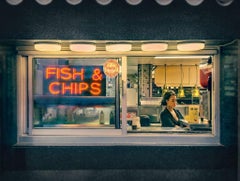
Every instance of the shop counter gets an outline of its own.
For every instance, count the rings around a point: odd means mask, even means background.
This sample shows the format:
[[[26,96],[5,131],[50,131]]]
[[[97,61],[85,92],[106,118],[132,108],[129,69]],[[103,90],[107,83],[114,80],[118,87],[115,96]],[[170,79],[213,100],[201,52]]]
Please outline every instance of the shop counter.
[[[153,123],[152,122],[150,126],[141,126],[141,128],[135,129],[132,126],[128,126],[128,133],[211,133],[212,128],[207,124],[190,124],[189,127],[185,127],[183,128],[178,126],[176,127],[161,127],[161,124]]]

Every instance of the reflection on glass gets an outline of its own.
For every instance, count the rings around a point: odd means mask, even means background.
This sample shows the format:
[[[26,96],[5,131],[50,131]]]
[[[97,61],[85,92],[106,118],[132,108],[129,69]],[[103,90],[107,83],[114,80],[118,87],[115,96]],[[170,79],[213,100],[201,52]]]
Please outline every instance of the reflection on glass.
[[[114,107],[112,106],[100,107],[96,106],[88,107],[84,106],[80,106],[74,105],[76,106],[68,105],[44,105],[42,106],[35,106],[34,113],[34,127],[63,127],[66,125],[74,124],[76,127],[79,126],[98,126],[96,127],[107,125],[111,125],[115,124],[114,111]]]
[[[200,86],[198,82],[199,72],[197,66],[204,60],[186,59],[163,59],[154,61],[149,57],[141,59],[143,57],[130,57],[128,62],[127,77],[130,83],[127,93],[127,114],[130,115],[131,111],[129,110],[135,110],[135,114],[134,117],[129,116],[127,120],[128,124],[128,133],[180,133],[189,134],[196,133],[198,134],[207,133],[211,134],[212,129],[210,112],[211,114],[211,108],[210,99],[211,91],[204,87]],[[176,108],[183,114],[185,120],[189,122],[189,126],[185,128],[178,127],[170,128],[164,128],[161,123],[160,114],[165,107],[161,105],[162,97],[166,91],[171,90],[177,93],[177,104]],[[130,90],[134,89],[134,87],[136,88],[136,104],[132,103],[134,97]],[[193,92],[192,83],[199,85],[196,90],[196,92]],[[138,75],[137,81],[137,85],[132,86],[136,79],[133,79],[134,75]],[[136,120],[139,120],[139,125],[137,126]]]
[[[69,127],[70,125],[74,127],[106,127],[111,125],[115,125],[115,110],[116,78],[110,78],[105,75],[103,71],[103,65],[106,60],[102,59],[55,59],[51,58],[47,59],[41,58],[35,58],[33,64],[33,92],[34,104],[33,123],[34,127]]]

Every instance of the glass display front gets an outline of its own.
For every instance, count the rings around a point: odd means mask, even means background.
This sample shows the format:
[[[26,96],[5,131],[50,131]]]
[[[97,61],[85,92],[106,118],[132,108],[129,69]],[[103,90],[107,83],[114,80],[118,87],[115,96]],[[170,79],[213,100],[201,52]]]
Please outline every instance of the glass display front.
[[[110,77],[105,74],[104,69],[104,64],[108,59],[87,59],[82,58],[77,59],[47,58],[34,58],[33,61],[33,128],[50,127],[119,127],[119,115],[118,111],[119,104],[116,99],[118,86],[118,76]]]
[[[135,109],[137,114],[127,122],[131,123],[128,129],[128,133],[150,133],[154,132],[171,133],[175,132],[190,133],[211,133],[212,129],[212,111],[211,107],[213,106],[212,99],[212,91],[211,87],[212,83],[212,69],[213,71],[212,57],[185,58],[178,57],[180,58],[163,57],[156,59],[153,57],[129,57],[128,62],[128,68],[127,72],[128,76],[127,94],[128,106],[128,113]],[[164,95],[169,92],[175,95],[168,97]],[[169,102],[171,101],[176,101],[173,103]]]

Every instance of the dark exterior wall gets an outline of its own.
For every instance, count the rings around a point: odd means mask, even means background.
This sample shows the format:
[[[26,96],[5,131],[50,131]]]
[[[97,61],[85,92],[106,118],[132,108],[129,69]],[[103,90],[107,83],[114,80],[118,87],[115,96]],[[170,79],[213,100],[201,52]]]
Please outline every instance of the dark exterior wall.
[[[238,91],[238,120],[237,118],[238,122],[238,174],[239,172],[240,173],[240,143],[239,145],[240,139],[240,91]],[[237,90],[240,90],[240,70],[239,72],[240,68],[240,64],[239,62],[240,56],[238,59],[238,86]],[[240,55],[240,49],[238,51],[238,55]],[[239,40],[238,45],[240,47],[240,42]],[[240,178],[240,174],[239,174],[238,178],[239,180]]]
[[[221,52],[220,75],[221,75],[220,80],[220,96],[221,98],[220,107],[221,127],[220,125],[221,133],[221,143],[225,145],[230,145],[236,143],[237,143],[237,138],[236,134],[238,130],[238,93],[239,91],[237,87],[238,87],[238,66],[240,58],[239,51],[239,41],[234,41],[236,42],[231,45],[221,48]]]
[[[15,144],[17,140],[17,110],[16,91],[17,87],[16,80],[16,52],[9,48],[0,46],[0,101],[0,108],[1,106],[0,113],[0,153],[1,157],[0,162],[0,174],[4,168],[4,159],[7,160],[7,158],[5,155],[5,151],[2,150],[4,150],[11,145]]]
[[[72,39],[109,40],[157,40],[200,39],[231,39],[240,38],[240,31],[239,33],[240,21],[239,15],[240,4],[239,0],[235,0],[230,6],[224,7],[217,4],[215,0],[210,1],[206,0],[200,5],[195,7],[189,5],[183,0],[174,0],[169,6],[163,6],[159,5],[153,0],[145,0],[140,4],[136,6],[130,6],[123,0],[113,0],[108,6],[101,6],[93,0],[84,0],[79,5],[71,6],[63,0],[54,1],[46,6],[38,5],[34,0],[30,1],[24,0],[19,6],[10,6],[4,1],[0,1],[0,18],[1,28],[0,39]]]
[[[14,147],[17,139],[16,134],[17,125],[16,112],[16,55],[14,51],[2,50],[0,56],[0,63],[1,107],[0,112],[1,120],[0,124],[1,142],[0,152],[1,156],[1,180],[113,180],[201,180],[208,181],[212,180],[227,181],[237,181],[237,122],[238,116],[235,111],[238,99],[237,90],[238,72],[235,68],[239,65],[239,45],[235,44],[221,49],[223,56],[221,60],[220,110],[221,140],[222,146],[205,147],[201,146],[166,147],[162,146],[119,146],[97,147],[93,146],[85,147]],[[21,5],[14,7],[8,5],[1,0],[0,5],[0,17],[1,29],[0,40],[11,39],[91,39],[103,40],[114,39],[194,39],[235,39],[240,37],[239,27],[240,23],[240,16],[236,16],[239,12],[239,1],[235,1],[231,6],[227,7],[218,6],[215,1],[208,1],[197,7],[192,7],[181,1],[176,1],[167,7],[160,6],[152,1],[144,0],[141,5],[134,7],[127,5],[122,1],[114,0],[112,5],[103,7],[92,1],[86,1],[75,7],[66,4],[62,7],[63,1],[55,1],[47,7],[40,6],[32,1],[25,1]]]
[[[8,158],[5,164],[4,179],[9,180],[17,179],[21,174],[24,179],[34,180],[36,173],[41,181],[46,177],[45,173],[49,174],[48,180],[53,179],[56,177],[62,180],[67,180],[73,178],[76,180],[82,177],[86,180],[89,178],[95,178],[92,180],[105,180],[104,178],[111,176],[116,180],[134,180],[137,178],[141,180],[161,180],[203,180],[210,181],[214,178],[220,181],[227,180],[235,181],[237,177],[237,173],[236,168],[237,164],[236,155],[236,149],[233,147],[193,147],[189,146],[181,147],[145,147],[141,146],[137,147],[116,146],[114,147],[31,147],[11,148],[6,155]],[[60,174],[63,178],[55,174]]]

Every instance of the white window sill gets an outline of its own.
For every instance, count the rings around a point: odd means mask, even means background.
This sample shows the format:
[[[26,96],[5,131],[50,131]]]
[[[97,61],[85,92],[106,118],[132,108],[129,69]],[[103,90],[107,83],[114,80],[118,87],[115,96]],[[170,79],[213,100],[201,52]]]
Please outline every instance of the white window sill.
[[[18,142],[15,146],[220,146],[219,138],[211,134],[203,134],[199,135],[195,134],[164,134],[154,133],[150,134],[140,133],[132,133],[134,134],[120,135],[122,134],[108,135],[80,135],[76,136],[64,135],[53,136],[49,135],[47,136],[41,135],[35,136],[23,135],[19,136]],[[122,130],[117,130],[120,131]]]

